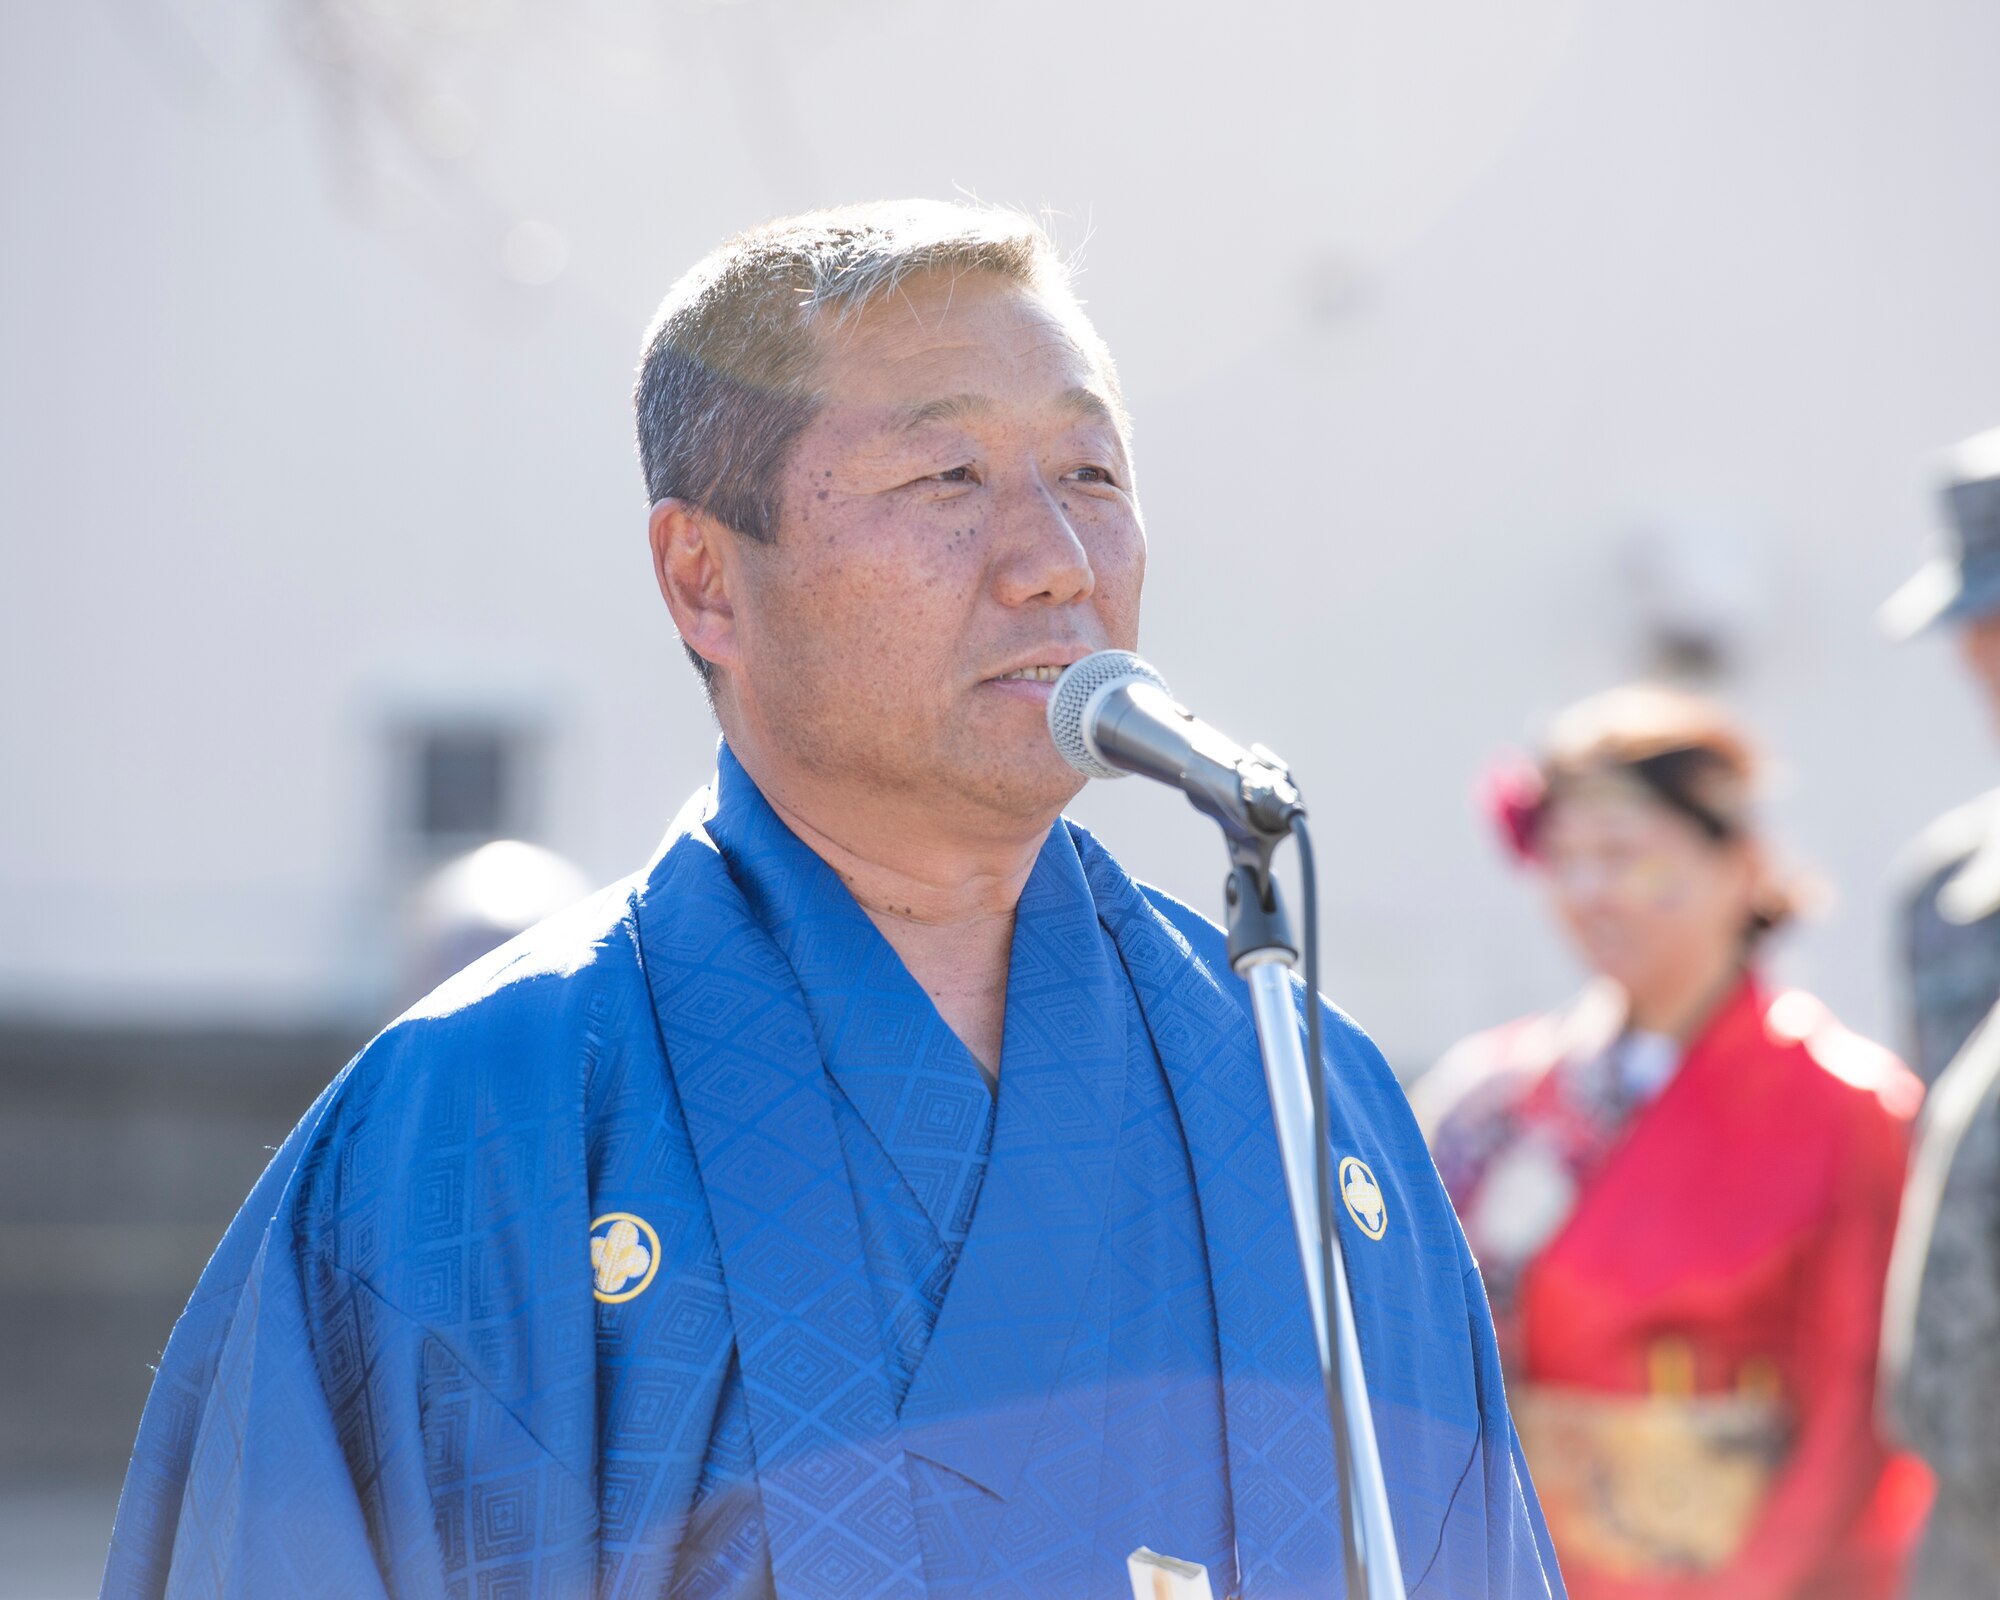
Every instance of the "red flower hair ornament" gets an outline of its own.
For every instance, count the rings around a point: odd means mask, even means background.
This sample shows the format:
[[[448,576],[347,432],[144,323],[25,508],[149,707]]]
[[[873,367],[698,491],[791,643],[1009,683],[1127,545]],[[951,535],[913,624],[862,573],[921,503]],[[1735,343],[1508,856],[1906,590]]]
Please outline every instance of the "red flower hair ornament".
[[[1511,857],[1519,864],[1531,865],[1540,861],[1536,841],[1548,797],[1546,782],[1538,766],[1519,752],[1509,751],[1489,763],[1476,784],[1476,800],[1479,808],[1496,828]]]

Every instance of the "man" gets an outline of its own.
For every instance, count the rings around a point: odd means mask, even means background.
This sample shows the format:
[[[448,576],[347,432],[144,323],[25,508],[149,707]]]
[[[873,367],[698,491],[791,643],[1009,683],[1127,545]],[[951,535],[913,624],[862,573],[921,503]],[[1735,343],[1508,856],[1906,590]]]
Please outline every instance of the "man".
[[[1079,787],[1043,728],[1048,685],[1067,662],[1136,640],[1145,549],[1116,374],[1044,236],[1023,218],[950,204],[839,210],[770,225],[724,245],[673,290],[647,343],[636,399],[657,579],[724,731],[715,784],[685,809],[650,867],[472,966],[368,1047],[306,1116],[228,1234],[165,1355],[120,1511],[106,1594],[878,1596],[1115,1596],[1137,1545],[1207,1564],[1219,1596],[1335,1593],[1340,1564],[1331,1436],[1246,998],[1209,923],[1133,881],[1060,810]],[[1457,1597],[1561,1592],[1506,1410],[1482,1288],[1398,1089],[1368,1040],[1330,1012],[1331,1136],[1379,1185],[1380,1215],[1341,1221],[1404,1567],[1415,1592]]]
[[[1914,1064],[1931,1087],[1920,1129],[1890,1276],[1884,1331],[1885,1372],[1903,1429],[1938,1477],[1937,1499],[1919,1557],[1915,1594],[1929,1600],[1991,1594],[2000,1568],[2000,1024],[1989,1020],[2000,1001],[2000,789],[1934,822],[1909,851],[1905,940],[1915,1037]],[[2000,428],[1961,443],[1948,457],[1945,491],[1951,546],[1917,573],[1883,608],[1884,627],[1899,639],[1936,627],[1955,627],[1966,666],[1996,715],[2000,715]]]
[[[1927,1083],[1934,1083],[2000,994],[2000,788],[1942,816],[1920,835],[1907,852],[1906,871],[1911,884],[1905,910],[1905,945],[1915,1039],[1913,1064]],[[1965,441],[1947,455],[1944,497],[1950,546],[1927,563],[1881,608],[1883,629],[1900,641],[1943,627],[1955,630],[1966,669],[1996,716],[2000,718],[2000,428]]]

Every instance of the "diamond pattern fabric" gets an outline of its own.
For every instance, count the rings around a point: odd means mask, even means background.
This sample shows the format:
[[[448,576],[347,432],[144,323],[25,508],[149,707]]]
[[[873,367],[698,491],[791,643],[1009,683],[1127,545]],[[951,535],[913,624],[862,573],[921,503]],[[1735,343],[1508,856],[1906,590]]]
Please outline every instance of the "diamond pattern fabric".
[[[998,1096],[831,871],[785,830],[725,747],[716,785],[689,805],[649,868],[470,968],[364,1050],[292,1134],[221,1244],[167,1350],[140,1431],[104,1585],[106,1596],[771,1597],[1115,1596],[1139,1542],[1207,1563],[1222,1591],[1255,1598],[1339,1594],[1338,1492],[1308,1315],[1246,1001],[1212,926],[1129,879],[1082,829],[1054,828],[1020,902]],[[1413,1594],[1513,1599],[1561,1592],[1508,1418],[1479,1280],[1394,1081],[1358,1029],[1328,1012],[1328,1093],[1335,1153],[1367,1162],[1390,1222],[1379,1241],[1342,1223],[1398,1534]]]

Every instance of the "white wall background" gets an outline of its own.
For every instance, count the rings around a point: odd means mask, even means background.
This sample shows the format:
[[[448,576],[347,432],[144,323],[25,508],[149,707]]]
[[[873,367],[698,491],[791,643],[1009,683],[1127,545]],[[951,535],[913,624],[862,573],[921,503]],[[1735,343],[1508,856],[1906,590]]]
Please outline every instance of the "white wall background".
[[[1728,688],[1784,760],[1777,823],[1841,896],[1784,958],[1855,1024],[1895,1036],[1886,924],[1889,859],[1926,817],[1992,781],[1988,732],[1942,641],[1895,650],[1872,636],[1870,611],[1922,553],[1934,449],[2000,419],[2000,10],[1975,0],[1687,0],[1670,8],[1585,0],[1224,7],[1045,0],[679,0],[76,0],[0,13],[0,1010],[99,1018],[318,1018],[379,1005],[393,877],[383,849],[382,718],[412,698],[521,697],[549,708],[554,742],[543,838],[606,879],[640,862],[711,758],[709,723],[650,583],[626,402],[639,334],[665,285],[724,233],[779,211],[863,196],[955,193],[1054,208],[1127,379],[1154,552],[1145,645],[1191,704],[1290,757],[1317,805],[1330,919],[1326,985],[1412,1067],[1466,1029],[1560,997],[1568,962],[1466,803],[1475,770],[1556,706],[1644,667],[1642,600],[1622,555],[1641,528],[1721,549],[1753,626]],[[1205,905],[1221,882],[1207,823],[1129,784],[1080,805],[1136,870]]]

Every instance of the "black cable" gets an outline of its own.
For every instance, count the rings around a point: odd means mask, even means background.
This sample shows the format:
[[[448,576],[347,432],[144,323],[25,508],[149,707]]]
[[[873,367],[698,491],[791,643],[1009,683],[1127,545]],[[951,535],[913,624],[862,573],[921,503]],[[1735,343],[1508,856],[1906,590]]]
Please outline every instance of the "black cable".
[[[1320,1252],[1322,1308],[1330,1359],[1324,1378],[1340,1493],[1345,1590],[1348,1600],[1364,1600],[1365,1592],[1356,1476],[1339,1373],[1341,1325],[1336,1315],[1335,1221],[1318,972],[1318,910],[1315,856],[1303,811],[1291,817],[1291,833],[1298,847],[1303,921],[1302,964],[1306,1003],[1307,1071],[1312,1128]]]

